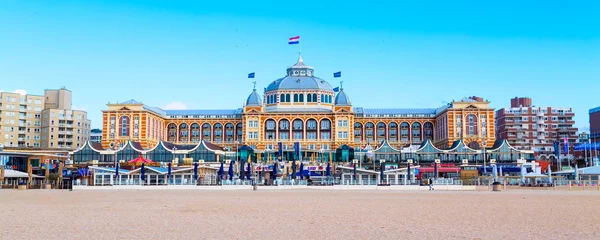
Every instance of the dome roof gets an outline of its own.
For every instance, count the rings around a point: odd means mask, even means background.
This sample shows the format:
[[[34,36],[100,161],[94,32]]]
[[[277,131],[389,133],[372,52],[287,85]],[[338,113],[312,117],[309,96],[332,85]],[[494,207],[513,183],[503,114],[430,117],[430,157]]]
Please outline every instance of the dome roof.
[[[351,102],[347,94],[341,89],[340,91],[335,98],[335,100],[334,104],[338,106],[350,106],[351,104]]]
[[[318,90],[333,91],[332,86],[328,82],[313,75],[314,71],[312,67],[305,65],[301,56],[300,56],[297,63],[291,67],[287,69],[287,76],[283,78],[278,79],[271,83],[267,86],[266,91],[283,90],[297,90],[301,89],[314,90]]]
[[[262,104],[261,98],[257,92],[256,89],[253,89],[253,91],[248,97],[246,101],[246,106],[261,106]]]

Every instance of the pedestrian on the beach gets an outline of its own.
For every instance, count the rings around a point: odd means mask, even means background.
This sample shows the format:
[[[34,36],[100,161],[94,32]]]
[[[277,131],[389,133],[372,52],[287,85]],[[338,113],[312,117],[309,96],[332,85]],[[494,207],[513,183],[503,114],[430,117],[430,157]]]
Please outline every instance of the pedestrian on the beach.
[[[429,178],[429,189],[430,191],[433,190],[433,179],[431,178]]]

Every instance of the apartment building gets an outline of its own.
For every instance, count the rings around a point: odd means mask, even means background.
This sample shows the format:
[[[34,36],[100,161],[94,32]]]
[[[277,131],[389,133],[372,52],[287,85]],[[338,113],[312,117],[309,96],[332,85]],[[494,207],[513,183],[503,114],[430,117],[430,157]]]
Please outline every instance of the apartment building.
[[[64,88],[45,90],[44,96],[6,92],[0,93],[0,144],[8,148],[30,148],[53,149],[75,149],[83,144],[89,139],[90,131],[90,120],[87,119],[87,112],[71,109],[72,92]]]
[[[4,92],[0,92],[0,143],[5,147],[39,148],[41,145],[40,132],[41,134],[41,113],[44,107],[44,96],[32,95],[21,95],[20,93]]]
[[[529,150],[533,149],[538,155],[544,155],[549,157],[554,155],[554,142],[559,142],[561,147],[561,152],[563,152],[564,141],[568,142],[569,150],[573,147],[578,138],[577,133],[578,129],[574,127],[575,123],[574,118],[575,114],[571,108],[543,107],[533,106],[531,98],[512,98],[510,108],[503,108],[496,111],[496,138],[505,139],[513,146],[518,149]]]

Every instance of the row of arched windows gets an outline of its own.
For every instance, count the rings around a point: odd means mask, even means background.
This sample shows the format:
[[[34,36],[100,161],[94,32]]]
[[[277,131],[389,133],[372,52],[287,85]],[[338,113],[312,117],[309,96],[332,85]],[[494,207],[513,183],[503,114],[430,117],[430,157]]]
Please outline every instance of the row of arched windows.
[[[301,93],[289,94],[280,94],[279,97],[279,102],[284,103],[288,103],[292,102],[297,103],[319,103],[319,95],[315,93],[309,93],[305,94]],[[334,96],[325,94],[320,94],[320,103],[326,103],[331,104]],[[277,95],[275,94],[265,96],[267,104],[274,104],[278,102]]]
[[[366,141],[367,142],[380,141],[385,139],[391,142],[410,142],[419,144],[426,139],[433,140],[434,132],[433,124],[431,122],[427,122],[422,125],[418,121],[411,124],[404,122],[400,123],[400,125],[394,122],[387,124],[380,122],[376,125],[372,122],[368,122],[364,124],[357,122],[354,125],[354,138],[356,142]]]
[[[331,121],[328,119],[323,119],[319,121],[313,119],[309,119],[305,122],[300,119],[293,119],[290,125],[290,120],[284,119],[277,121],[273,119],[269,119],[265,121],[265,133],[264,140],[277,140],[302,139],[315,140],[319,139],[326,140],[331,139]]]
[[[220,123],[211,124],[207,123],[202,124],[194,123],[189,126],[187,123],[182,123],[178,125],[171,123],[167,127],[168,134],[167,137],[167,141],[172,142],[180,142],[187,143],[185,142],[196,143],[201,141],[201,140],[218,143],[224,142],[231,143],[241,140],[243,135],[243,130],[242,123],[238,123],[234,127],[234,123],[226,123],[224,126]]]

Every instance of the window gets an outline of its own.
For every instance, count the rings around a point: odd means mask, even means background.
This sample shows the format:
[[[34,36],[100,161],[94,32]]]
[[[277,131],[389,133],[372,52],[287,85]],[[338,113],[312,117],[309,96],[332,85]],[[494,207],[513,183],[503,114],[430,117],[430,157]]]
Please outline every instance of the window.
[[[287,132],[280,132],[280,138],[281,140],[285,140],[289,139],[289,133]]]
[[[298,102],[299,101],[298,94],[294,94],[293,96],[294,102]]]
[[[312,94],[307,94],[307,102],[310,102],[308,103],[313,102],[312,98]]]
[[[329,132],[321,132],[321,139],[331,139],[331,133]]]
[[[120,124],[121,122],[121,129],[120,136],[125,137],[129,135],[129,118],[126,116],[122,116],[121,119]]]
[[[317,138],[317,133],[315,132],[307,132],[307,139],[313,140]]]
[[[304,102],[304,94],[300,94],[299,97],[299,102]]]
[[[270,119],[271,120],[267,120],[266,123],[266,129],[269,130],[275,130],[275,121]]]
[[[301,132],[294,132],[293,135],[294,139],[302,139],[303,135],[302,137],[303,133]]]
[[[348,120],[339,120],[338,123],[338,127],[348,127]]]
[[[290,102],[290,94],[286,94],[286,102]]]
[[[341,139],[347,139],[348,137],[348,132],[346,131],[341,131],[343,132],[338,132],[338,138]]]

